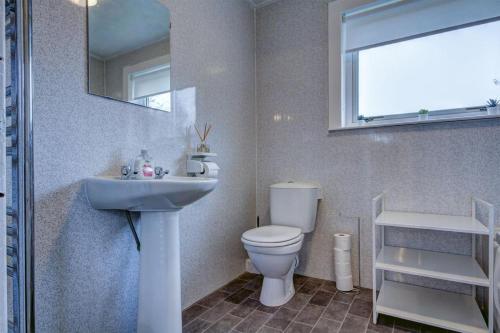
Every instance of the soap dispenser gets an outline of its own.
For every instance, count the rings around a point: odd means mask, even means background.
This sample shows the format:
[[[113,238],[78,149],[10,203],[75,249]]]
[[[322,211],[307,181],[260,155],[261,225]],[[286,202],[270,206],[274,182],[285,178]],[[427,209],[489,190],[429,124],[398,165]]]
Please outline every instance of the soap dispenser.
[[[154,179],[155,176],[153,159],[149,155],[147,149],[141,149],[141,155],[137,156],[134,163],[133,173],[135,179]]]

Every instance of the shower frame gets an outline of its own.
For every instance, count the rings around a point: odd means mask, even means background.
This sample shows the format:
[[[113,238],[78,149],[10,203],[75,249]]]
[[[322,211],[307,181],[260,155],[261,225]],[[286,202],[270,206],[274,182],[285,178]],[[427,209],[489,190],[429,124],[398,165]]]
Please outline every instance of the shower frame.
[[[5,87],[5,93],[10,102],[5,109],[6,117],[10,117],[10,125],[6,129],[6,135],[10,140],[11,144],[6,148],[6,152],[11,161],[10,176],[11,185],[6,194],[10,199],[10,204],[6,210],[6,215],[10,217],[11,223],[7,225],[7,235],[11,238],[11,242],[7,249],[11,261],[6,274],[12,278],[12,300],[10,304],[13,317],[8,324],[8,333],[35,333],[34,300],[34,206],[33,159],[33,129],[32,94],[32,0],[5,0],[6,20],[10,20],[6,28],[5,40],[10,40],[9,48],[6,52],[10,65],[10,85]]]

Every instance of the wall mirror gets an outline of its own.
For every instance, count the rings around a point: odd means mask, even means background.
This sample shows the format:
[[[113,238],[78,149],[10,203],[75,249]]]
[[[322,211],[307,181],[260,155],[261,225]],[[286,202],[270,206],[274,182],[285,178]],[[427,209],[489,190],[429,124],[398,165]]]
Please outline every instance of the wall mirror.
[[[170,91],[170,10],[158,0],[87,0],[88,26],[88,93],[164,111],[171,112]]]

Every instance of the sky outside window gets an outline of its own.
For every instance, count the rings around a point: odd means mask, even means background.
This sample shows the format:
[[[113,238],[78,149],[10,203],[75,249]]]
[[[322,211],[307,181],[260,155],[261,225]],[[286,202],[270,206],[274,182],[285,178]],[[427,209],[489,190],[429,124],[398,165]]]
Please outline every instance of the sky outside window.
[[[369,49],[359,51],[359,115],[374,116],[400,114],[416,112],[420,109],[443,110],[485,105],[488,98],[500,98],[500,85],[494,85],[494,79],[500,80],[500,21],[489,23]]]

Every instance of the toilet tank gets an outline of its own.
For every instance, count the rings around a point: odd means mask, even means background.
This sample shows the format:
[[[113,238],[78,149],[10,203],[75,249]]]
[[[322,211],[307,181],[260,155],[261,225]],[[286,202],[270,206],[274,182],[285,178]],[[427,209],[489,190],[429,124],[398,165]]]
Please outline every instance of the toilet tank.
[[[318,201],[321,199],[321,188],[318,184],[300,182],[277,183],[270,186],[270,204],[271,224],[295,227],[300,228],[303,233],[308,233],[313,231],[315,227]]]

